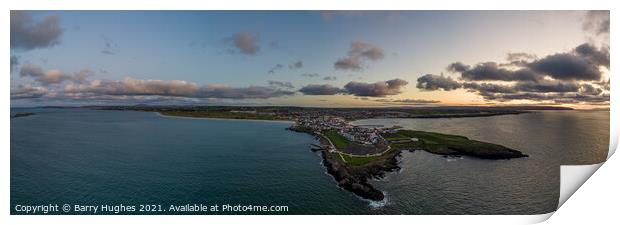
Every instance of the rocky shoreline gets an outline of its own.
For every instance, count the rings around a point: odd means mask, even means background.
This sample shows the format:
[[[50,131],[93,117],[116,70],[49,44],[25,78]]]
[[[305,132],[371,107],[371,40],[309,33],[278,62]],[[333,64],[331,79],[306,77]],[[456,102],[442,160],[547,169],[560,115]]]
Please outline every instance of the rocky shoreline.
[[[357,167],[347,165],[336,157],[339,157],[337,153],[331,153],[326,149],[316,149],[313,151],[320,151],[322,159],[322,164],[326,169],[327,173],[331,175],[337,183],[339,187],[351,192],[362,198],[374,201],[380,201],[384,199],[384,194],[373,186],[368,183],[368,180],[374,178],[381,178],[387,173],[396,171],[400,169],[397,158],[401,152],[400,150],[395,150],[385,153],[381,159],[373,162],[368,165]],[[300,130],[293,127],[289,128],[289,130],[297,132],[307,133],[314,136],[324,145],[328,144],[328,142],[324,137],[305,130]]]
[[[403,151],[408,151],[423,150],[434,154],[446,156],[457,156],[466,155],[479,158],[488,159],[506,159],[528,157],[527,155],[515,150],[510,149],[503,146],[489,143],[484,143],[497,148],[502,151],[491,154],[487,152],[473,152],[459,151],[455,149],[410,148],[396,146],[382,155],[361,166],[357,166],[349,165],[342,160],[338,152],[331,152],[326,148],[321,149],[313,148],[312,151],[320,151],[323,166],[326,168],[327,173],[333,177],[339,187],[351,192],[362,198],[374,201],[380,201],[385,198],[384,194],[373,186],[367,182],[371,179],[384,177],[388,173],[400,170],[398,158]],[[315,133],[310,130],[300,129],[294,126],[288,129],[288,130],[310,134],[319,140],[322,146],[329,145],[329,141],[324,137]],[[483,143],[469,139],[461,137],[473,142]]]

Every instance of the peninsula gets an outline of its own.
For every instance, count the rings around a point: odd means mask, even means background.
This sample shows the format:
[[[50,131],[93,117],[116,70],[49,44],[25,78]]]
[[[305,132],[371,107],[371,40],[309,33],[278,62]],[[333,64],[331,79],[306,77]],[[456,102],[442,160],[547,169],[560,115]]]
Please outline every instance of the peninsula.
[[[35,113],[27,112],[21,112],[17,113],[13,115],[12,114],[10,118],[14,118],[25,117],[35,115]]]
[[[369,179],[383,177],[386,173],[399,170],[398,157],[403,151],[421,150],[444,156],[467,156],[493,160],[529,157],[524,153],[504,146],[470,139],[466,137],[425,131],[405,130],[398,127],[366,127],[352,125],[349,121],[373,118],[432,118],[492,116],[527,113],[531,110],[567,110],[571,108],[551,107],[540,108],[530,107],[523,109],[516,107],[438,107],[416,108],[323,108],[223,106],[186,107],[180,106],[94,106],[88,107],[103,110],[125,110],[157,112],[163,115],[188,117],[269,120],[287,120],[296,122],[288,130],[307,133],[316,137],[320,143],[312,146],[312,151],[320,151],[323,163],[328,173],[334,177],[338,185],[362,198],[374,201],[384,200],[384,194],[367,182]]]

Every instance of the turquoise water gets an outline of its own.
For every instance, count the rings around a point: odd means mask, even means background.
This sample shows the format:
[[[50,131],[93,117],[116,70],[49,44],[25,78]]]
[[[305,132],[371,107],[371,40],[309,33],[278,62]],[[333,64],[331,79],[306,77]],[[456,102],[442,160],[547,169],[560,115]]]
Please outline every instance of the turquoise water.
[[[283,122],[195,119],[162,117],[154,113],[122,111],[103,111],[83,109],[16,109],[11,112],[25,111],[36,112],[36,115],[11,119],[11,211],[16,214],[14,205],[59,204],[160,204],[223,204],[286,205],[290,210],[284,214],[491,214],[525,214],[550,212],[556,208],[559,191],[559,162],[594,163],[604,160],[607,150],[609,119],[608,112],[550,112],[480,118],[408,120],[359,120],[360,124],[399,124],[406,127],[465,135],[471,138],[502,144],[522,151],[532,156],[527,159],[494,161],[468,158],[450,159],[419,151],[404,154],[401,160],[403,170],[374,183],[389,196],[385,205],[371,204],[338,187],[320,164],[320,156],[309,150],[309,145],[316,142],[311,136],[284,130],[291,124]]]

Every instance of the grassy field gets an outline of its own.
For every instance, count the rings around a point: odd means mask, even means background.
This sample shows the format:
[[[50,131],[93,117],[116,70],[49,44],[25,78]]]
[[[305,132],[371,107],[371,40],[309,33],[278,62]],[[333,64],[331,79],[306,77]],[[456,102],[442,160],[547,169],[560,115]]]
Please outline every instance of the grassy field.
[[[347,148],[347,147],[351,146],[352,143],[344,137],[334,130],[329,130],[324,133],[326,137],[330,139],[330,141],[334,144],[336,148],[341,149]]]
[[[344,160],[345,160],[348,165],[357,166],[359,166],[364,165],[377,159],[382,156],[352,156],[344,154],[339,153]]]
[[[390,144],[391,149],[390,152],[398,151],[404,149],[418,149],[425,150],[431,153],[443,155],[469,155],[484,158],[502,159],[507,158],[522,157],[521,153],[503,146],[469,139],[463,136],[443,134],[439,133],[408,130],[399,130],[397,133],[383,134],[384,139],[394,142]],[[380,161],[390,155],[385,153],[381,155],[371,156],[365,156],[361,155],[357,156],[339,153],[335,152],[335,156],[350,166],[364,166],[374,161]],[[327,131],[325,134],[339,150],[356,145],[342,136],[335,131]],[[412,138],[417,138],[419,141],[413,141]]]
[[[420,147],[432,153],[441,154],[464,154],[482,157],[499,157],[503,155],[511,155],[515,154],[514,150],[505,147],[500,145],[473,140],[468,139],[467,137],[455,135],[450,135],[430,132],[406,130],[401,130],[396,134],[411,138],[418,138],[419,142],[410,142],[398,147]]]

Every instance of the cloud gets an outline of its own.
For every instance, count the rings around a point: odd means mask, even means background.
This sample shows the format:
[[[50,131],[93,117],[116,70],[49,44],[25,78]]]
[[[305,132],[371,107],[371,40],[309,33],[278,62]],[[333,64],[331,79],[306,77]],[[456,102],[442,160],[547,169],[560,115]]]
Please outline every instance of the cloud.
[[[462,84],[463,88],[467,89],[471,91],[478,91],[482,93],[507,93],[530,92],[538,92],[542,93],[557,92],[577,92],[580,88],[580,84],[572,82],[566,82],[545,80],[545,81],[536,82],[526,81],[517,82],[516,84],[512,85],[508,85],[489,83],[480,83],[466,82]]]
[[[572,82],[550,81],[547,80],[539,82],[518,82],[514,87],[516,90],[526,92],[546,92],[544,93],[551,92],[574,92],[578,91],[580,87],[577,83]]]
[[[580,85],[579,92],[586,95],[599,95],[603,93],[603,89],[601,88],[594,87],[593,85],[585,83]]]
[[[609,68],[609,46],[599,48],[587,43],[583,43],[571,51],[563,53],[556,53],[540,58],[532,54],[524,53],[509,53],[507,58],[510,62],[506,63],[488,62],[478,63],[472,67],[459,62],[448,65],[447,70],[452,72],[460,73],[463,80],[472,81],[539,81],[548,76],[554,79],[561,80],[600,80],[601,76],[600,65]]]
[[[567,53],[559,53],[544,57],[544,58],[534,61],[527,66],[536,72],[548,75],[555,79],[564,80],[599,80],[601,77],[601,73],[596,62],[591,61],[588,57],[581,57],[583,56]]]
[[[23,64],[20,69],[20,77],[31,77],[40,84],[45,86],[55,84],[59,84],[65,81],[69,81],[81,83],[85,81],[86,77],[91,75],[93,72],[89,70],[85,69],[78,72],[72,75],[63,72],[58,70],[51,70],[45,71],[40,67],[36,65],[30,64]]]
[[[604,92],[602,88],[593,86],[592,84],[586,83],[581,84],[573,82],[567,82],[546,80],[539,82],[529,82],[531,81],[518,82],[513,85],[504,85],[488,83],[470,83],[472,82],[463,83],[463,87],[469,91],[476,92],[485,99],[503,102],[505,101],[520,100],[544,101],[562,104],[573,104],[585,102],[586,103],[594,103],[601,104],[609,101],[609,94]]]
[[[508,53],[506,59],[511,62],[518,61],[529,60],[533,60],[537,59],[537,56],[534,54],[527,53],[523,52],[516,52],[512,53]]]
[[[239,99],[263,99],[293,95],[296,93],[293,91],[282,90],[277,88],[260,86],[238,87],[231,87],[223,85],[207,85],[206,87],[200,88],[197,97],[202,98],[216,98]]]
[[[300,75],[304,77],[309,77],[311,78],[320,76],[319,74],[315,73],[305,73]]]
[[[340,88],[327,84],[320,85],[316,84],[312,84],[303,87],[298,91],[306,95],[334,95],[343,93],[343,91],[345,91]]]
[[[451,72],[461,72],[461,73],[466,71],[469,70],[470,66],[468,65],[466,65],[460,62],[455,62],[448,65],[447,70]]]
[[[608,94],[594,95],[587,95],[580,93],[533,93],[527,92],[525,93],[497,94],[493,93],[486,93],[482,96],[488,100],[500,101],[501,102],[516,100],[546,101],[563,104],[566,103],[573,104],[582,103],[597,104],[604,103],[608,104],[610,97]]]
[[[94,73],[90,70],[85,69],[71,74],[56,70],[44,71],[41,67],[30,64],[21,65],[20,76],[33,78],[35,82],[45,87],[34,87],[30,84],[23,86],[19,86],[11,90],[11,99],[36,98],[45,98],[49,100],[67,99],[72,100],[81,100],[130,99],[136,99],[140,97],[152,96],[165,98],[206,99],[264,99],[276,97],[282,97],[296,94],[296,91],[288,90],[295,87],[289,82],[269,81],[269,86],[232,87],[219,84],[210,84],[202,86],[195,83],[181,80],[143,80],[126,77],[121,80],[86,80]],[[70,81],[63,86],[59,85],[65,81]]]
[[[601,48],[589,43],[584,43],[567,52],[556,53],[541,57],[526,53],[509,53],[507,57],[508,63],[486,62],[470,66],[457,62],[448,65],[446,70],[451,72],[460,73],[460,82],[447,77],[435,75],[425,75],[418,79],[417,87],[426,90],[453,90],[462,88],[470,92],[476,93],[489,101],[497,101],[528,100],[549,103],[564,104],[569,103],[574,104],[578,103],[597,104],[609,104],[609,81],[602,80],[603,67],[609,69],[610,63],[609,45],[604,44]]]
[[[380,48],[371,44],[357,41],[352,43],[351,43],[349,52],[347,57],[339,59],[334,63],[334,68],[341,70],[351,70],[356,71],[363,70],[363,64],[367,61],[376,61],[380,60],[384,58],[384,51]]]
[[[493,62],[484,62],[476,65],[470,69],[462,71],[461,76],[464,80],[477,81],[491,80],[510,81],[515,81],[526,80],[535,81],[541,79],[541,75],[538,74],[527,68],[520,69],[516,70],[511,70],[500,67],[497,63]]]
[[[598,49],[594,46],[588,43],[584,43],[576,47],[575,50],[576,54],[580,56],[584,57],[588,59],[597,65],[601,65],[607,67],[605,68],[610,68],[610,59],[609,46],[604,46]]]
[[[50,47],[60,43],[60,37],[63,32],[59,22],[60,18],[56,15],[50,15],[45,17],[40,21],[34,21],[32,17],[23,11],[16,11],[12,10],[10,13],[10,45],[12,49],[32,50],[33,49]]]
[[[299,60],[297,61],[293,62],[287,66],[291,70],[299,69],[303,67],[303,61]],[[273,74],[274,74],[279,70],[283,69],[284,67],[284,65],[280,64],[276,64],[276,65],[268,70],[268,73]]]
[[[94,75],[94,72],[91,70],[87,69],[83,69],[79,71],[73,74],[73,75],[71,78],[72,81],[78,83],[85,83],[87,78],[88,77]]]
[[[333,81],[337,80],[337,77],[333,76],[327,76],[323,77],[323,80],[329,81]]]
[[[487,93],[515,93],[517,92],[514,87],[506,85],[495,84],[491,83],[479,83],[467,82],[462,84],[463,88],[467,89],[471,91],[477,91]]]
[[[18,65],[19,65],[19,57],[15,56],[16,55],[11,55],[10,58],[10,72],[13,72],[15,67]]]
[[[282,69],[284,66],[281,64],[276,64],[276,65],[269,69],[268,72],[270,74],[275,74],[276,71],[277,73],[277,71]]]
[[[427,90],[443,90],[448,91],[457,89],[461,87],[461,84],[454,80],[450,77],[448,77],[441,75],[426,74],[418,78],[417,81],[416,87],[420,89]]]
[[[101,53],[111,55],[115,54],[116,52],[117,45],[109,38],[105,36],[102,36],[102,37],[104,41],[104,47]]]
[[[65,86],[64,92],[69,93],[88,93],[106,95],[149,95],[172,96],[188,96],[195,95],[200,88],[194,83],[178,80],[165,81],[163,80],[140,80],[129,77],[127,77],[119,81],[95,80],[92,81],[88,84],[70,84]]]
[[[299,69],[303,67],[303,61],[299,60],[297,61],[292,63],[288,66],[290,70],[291,69]]]
[[[377,60],[384,58],[384,54],[383,50],[371,44],[357,41],[352,43],[350,47],[349,56],[361,56],[374,61]]]
[[[268,81],[269,86],[271,86],[276,88],[280,88],[291,89],[295,88],[294,85],[293,86],[291,82],[272,81],[271,81],[272,80]]]
[[[377,97],[382,97],[390,95],[396,95],[401,93],[401,89],[409,83],[405,80],[399,79],[393,79],[386,81],[381,81],[374,83],[368,83],[352,81],[346,84],[344,88],[348,93],[356,96]]]
[[[16,88],[11,88],[10,93],[11,99],[24,99],[39,98],[43,96],[47,93],[47,89],[46,89],[42,87],[34,87],[28,84],[24,85],[20,85]]]
[[[240,53],[248,55],[255,55],[259,52],[260,48],[259,43],[258,45],[259,40],[257,35],[247,32],[239,32],[234,34],[230,37],[227,39],[231,40],[233,45]]]
[[[334,64],[334,68],[336,69],[343,70],[350,70],[357,71],[362,70],[361,59],[358,57],[347,57],[349,58],[345,58],[337,60]]]
[[[604,34],[609,34],[610,24],[610,11],[606,10],[594,10],[586,12],[582,26],[584,31],[592,33],[596,36]]]
[[[119,96],[168,96],[194,98],[214,98],[237,99],[263,99],[275,97],[280,97],[294,94],[296,92],[283,90],[279,88],[259,86],[239,87],[230,87],[225,85],[213,84],[204,86],[200,86],[195,83],[181,80],[140,80],[129,77],[119,81],[94,80],[87,84],[72,84],[66,85],[63,91],[66,93],[75,93]]]

